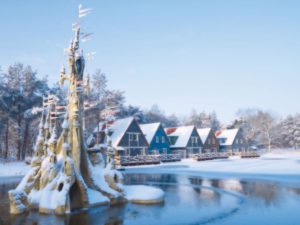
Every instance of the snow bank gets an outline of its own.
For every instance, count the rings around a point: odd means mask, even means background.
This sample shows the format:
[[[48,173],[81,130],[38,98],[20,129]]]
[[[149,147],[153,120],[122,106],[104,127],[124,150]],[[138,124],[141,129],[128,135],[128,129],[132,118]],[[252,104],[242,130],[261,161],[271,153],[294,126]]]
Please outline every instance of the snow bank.
[[[126,173],[170,173],[174,174],[179,173],[185,173],[194,174],[200,176],[220,178],[218,177],[232,177],[236,178],[243,177],[247,178],[274,179],[280,181],[290,181],[294,180],[300,182],[300,151],[294,151],[278,150],[273,152],[264,154],[259,158],[243,159],[239,157],[231,157],[228,159],[224,159],[198,162],[192,159],[186,159],[180,162],[168,163],[152,166],[147,166],[131,167],[126,168]],[[23,176],[30,170],[30,166],[22,162],[15,162],[3,163],[0,163],[0,177]],[[104,169],[97,168],[92,171],[98,186],[104,187],[104,191],[117,196],[119,194],[107,185],[104,179]]]
[[[236,178],[257,179],[270,180],[282,182],[286,182],[300,185],[300,151],[278,151],[271,153],[267,153],[258,158],[243,159],[239,157],[231,157],[227,159],[204,161],[199,162],[192,159],[185,159],[180,162],[166,163],[154,166],[146,166],[126,168],[126,173],[159,173],[182,174],[187,174],[211,178]]]
[[[90,170],[94,179],[95,184],[99,187],[105,192],[115,197],[119,197],[123,195],[119,192],[115,190],[110,187],[109,186],[105,179],[105,173],[107,173],[107,172],[101,165],[97,165],[97,166],[90,167]]]
[[[124,185],[124,191],[126,199],[134,203],[149,204],[163,202],[164,198],[164,193],[161,189],[149,186],[141,185]]]
[[[100,192],[90,189],[87,189],[87,193],[89,201],[89,204],[93,206],[104,204],[109,202],[110,201],[107,197],[103,196]]]
[[[18,176],[22,176],[26,175],[28,171],[29,171],[31,167],[23,162],[0,162],[0,177],[7,177]]]

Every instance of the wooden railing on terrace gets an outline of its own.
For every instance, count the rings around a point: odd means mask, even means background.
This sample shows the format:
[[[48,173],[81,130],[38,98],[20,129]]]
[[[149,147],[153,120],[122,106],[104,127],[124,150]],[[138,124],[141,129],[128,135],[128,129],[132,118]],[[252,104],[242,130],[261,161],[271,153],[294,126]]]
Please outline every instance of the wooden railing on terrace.
[[[174,162],[182,160],[179,154],[166,154],[164,155],[147,155],[127,156],[117,156],[115,160],[117,165],[126,166],[149,165],[154,164],[159,164],[162,162]]]

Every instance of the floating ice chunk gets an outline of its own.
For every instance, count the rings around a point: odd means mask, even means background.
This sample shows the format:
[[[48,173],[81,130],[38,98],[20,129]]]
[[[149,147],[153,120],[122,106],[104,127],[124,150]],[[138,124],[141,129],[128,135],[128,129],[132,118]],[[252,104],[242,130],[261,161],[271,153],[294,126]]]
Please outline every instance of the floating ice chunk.
[[[126,199],[134,203],[143,204],[150,204],[162,202],[164,201],[164,193],[161,189],[154,187],[142,185],[124,185],[124,191]]]

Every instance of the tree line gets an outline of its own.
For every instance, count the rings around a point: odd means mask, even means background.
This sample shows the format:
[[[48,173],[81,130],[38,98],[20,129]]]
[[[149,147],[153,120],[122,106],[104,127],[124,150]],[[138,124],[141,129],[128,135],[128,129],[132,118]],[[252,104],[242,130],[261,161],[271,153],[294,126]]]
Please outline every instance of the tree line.
[[[102,120],[101,115],[101,111],[106,107],[108,102],[118,109],[116,117],[121,118],[133,116],[141,123],[161,122],[164,127],[174,127],[180,125],[194,125],[198,128],[203,128],[210,127],[214,130],[229,128],[241,128],[248,142],[252,146],[261,147],[270,149],[276,147],[290,147],[297,148],[300,144],[300,115],[292,115],[282,119],[269,112],[255,109],[240,110],[237,114],[237,119],[231,124],[227,126],[220,123],[215,112],[198,112],[194,109],[185,119],[179,119],[175,114],[167,115],[160,109],[158,105],[154,105],[149,109],[143,109],[138,106],[134,106],[126,103],[125,93],[119,90],[112,90],[108,88],[106,76],[100,69],[91,75],[91,93],[86,97],[85,120],[86,134],[90,134],[98,122]],[[50,87],[48,83],[47,77],[41,78],[31,66],[20,63],[14,63],[5,71],[0,70],[0,158],[13,158],[19,160],[23,160],[28,156],[32,156],[39,121],[42,109],[43,96],[54,94],[64,102],[67,91],[56,83]]]
[[[0,158],[6,159],[10,158],[19,160],[23,160],[28,156],[32,156],[35,141],[38,130],[37,128],[39,123],[42,110],[43,97],[52,94],[56,95],[60,100],[60,104],[66,104],[66,98],[67,90],[57,84],[50,86],[46,77],[42,79],[31,66],[20,63],[14,63],[5,71],[0,70]],[[108,88],[106,75],[98,69],[91,77],[91,91],[89,96],[86,96],[85,125],[87,135],[92,132],[97,123],[101,120],[101,111],[105,108],[108,101],[113,105],[118,108],[117,118],[122,118],[130,116],[134,116],[140,123],[147,123],[161,121],[166,126],[176,126],[180,123],[175,115],[167,116],[155,105],[150,110],[143,110],[139,107],[125,104],[126,100],[124,92],[117,90],[112,90]]]

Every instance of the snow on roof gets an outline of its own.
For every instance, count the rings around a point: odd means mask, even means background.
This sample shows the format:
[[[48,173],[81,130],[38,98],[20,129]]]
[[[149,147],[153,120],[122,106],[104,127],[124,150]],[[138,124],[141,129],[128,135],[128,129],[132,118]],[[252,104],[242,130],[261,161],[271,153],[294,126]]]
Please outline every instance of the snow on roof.
[[[197,131],[200,137],[203,144],[205,143],[209,134],[211,130],[211,128],[200,128],[202,129],[197,129]]]
[[[232,145],[239,130],[240,129],[225,129],[227,130],[223,130],[216,132],[216,135],[218,139],[225,139],[225,142],[220,142],[220,145]]]
[[[116,120],[112,125],[111,124],[109,128],[112,132],[112,134],[110,137],[110,139],[112,142],[113,147],[117,148],[117,146],[121,140],[124,134],[134,119],[133,117],[129,117],[127,118]]]
[[[182,127],[172,128],[166,128],[166,130],[168,134],[168,136],[174,136],[178,137],[177,141],[176,142],[173,146],[172,144],[171,147],[179,148],[186,147],[193,131],[194,127],[195,126],[180,126]],[[169,132],[172,131],[174,132]]]
[[[154,136],[160,125],[159,121],[158,123],[141,124],[140,123],[140,127],[147,140],[148,143],[150,144],[154,137]]]
[[[118,145],[126,131],[134,119],[133,117],[127,117],[129,118],[119,119],[114,121],[109,127],[109,129],[112,133],[110,137],[111,142],[113,147],[117,148]],[[94,129],[94,132],[103,131],[105,130],[105,124],[102,122],[100,122],[98,126],[99,126]]]

